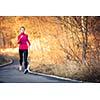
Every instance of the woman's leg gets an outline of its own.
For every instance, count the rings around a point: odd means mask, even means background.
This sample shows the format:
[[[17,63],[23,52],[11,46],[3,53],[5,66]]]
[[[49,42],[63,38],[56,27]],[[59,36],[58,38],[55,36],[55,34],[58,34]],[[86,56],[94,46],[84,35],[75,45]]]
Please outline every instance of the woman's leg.
[[[23,50],[20,50],[19,48],[19,52],[20,62],[21,67],[22,66],[23,60]]]
[[[28,49],[27,49],[25,50],[24,51],[24,65],[25,69],[27,69],[28,63],[27,59],[28,57]]]

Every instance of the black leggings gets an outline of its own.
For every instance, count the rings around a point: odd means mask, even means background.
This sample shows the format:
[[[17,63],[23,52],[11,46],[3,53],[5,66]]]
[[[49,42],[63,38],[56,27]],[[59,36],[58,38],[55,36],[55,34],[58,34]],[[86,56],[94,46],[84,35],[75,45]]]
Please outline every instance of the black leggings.
[[[24,59],[24,65],[25,69],[27,69],[28,63],[27,59],[28,57],[28,49],[22,50],[23,49],[19,49],[19,54],[20,60],[20,64],[22,67],[23,59]],[[23,56],[24,54],[24,57]]]

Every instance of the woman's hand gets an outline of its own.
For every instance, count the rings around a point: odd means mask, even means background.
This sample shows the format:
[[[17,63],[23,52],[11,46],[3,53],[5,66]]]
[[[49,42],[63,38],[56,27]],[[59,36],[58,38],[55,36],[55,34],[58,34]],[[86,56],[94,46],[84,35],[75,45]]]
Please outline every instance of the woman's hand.
[[[19,40],[20,41],[23,37],[23,36],[22,34]]]
[[[20,40],[23,36],[23,35],[20,37]]]

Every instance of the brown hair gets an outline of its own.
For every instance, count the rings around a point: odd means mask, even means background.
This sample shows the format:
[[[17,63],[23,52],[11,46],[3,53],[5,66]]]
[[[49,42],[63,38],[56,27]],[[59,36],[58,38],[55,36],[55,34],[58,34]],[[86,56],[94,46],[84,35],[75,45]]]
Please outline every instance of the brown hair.
[[[20,29],[21,31],[21,28],[24,28],[25,31],[25,27],[23,26],[21,26]]]

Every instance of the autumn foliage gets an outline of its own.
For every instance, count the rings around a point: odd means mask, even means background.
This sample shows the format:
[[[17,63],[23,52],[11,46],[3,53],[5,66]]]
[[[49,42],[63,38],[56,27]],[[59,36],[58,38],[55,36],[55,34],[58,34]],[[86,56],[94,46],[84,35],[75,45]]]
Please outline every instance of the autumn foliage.
[[[64,63],[65,64],[69,62],[70,61],[74,61],[81,65],[89,66],[92,64],[99,65],[100,55],[100,17],[92,16],[48,16],[50,17],[46,16],[1,16],[0,19],[0,48],[3,49],[14,48],[12,49],[17,48],[17,37],[19,33],[19,30],[20,26],[24,26],[26,28],[26,32],[29,36],[29,40],[31,41],[31,46],[29,49],[29,61],[32,62],[33,66],[36,66],[40,64],[60,64]]]

